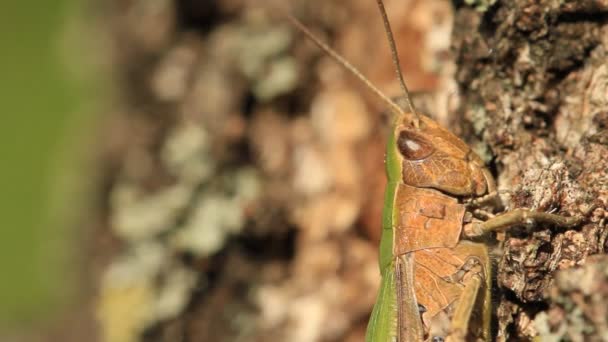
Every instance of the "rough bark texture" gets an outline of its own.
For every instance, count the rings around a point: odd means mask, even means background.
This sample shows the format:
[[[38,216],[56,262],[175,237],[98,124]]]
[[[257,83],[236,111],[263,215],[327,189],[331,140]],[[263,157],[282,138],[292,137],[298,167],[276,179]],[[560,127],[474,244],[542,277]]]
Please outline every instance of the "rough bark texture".
[[[457,56],[457,78],[462,94],[460,112],[471,125],[472,134],[481,139],[477,146],[495,169],[500,190],[510,195],[510,208],[523,207],[586,217],[584,225],[572,230],[551,230],[547,227],[536,227],[533,232],[510,232],[506,234],[497,271],[497,285],[501,292],[498,308],[498,339],[527,339],[538,334],[541,325],[535,317],[549,307],[554,311],[556,291],[552,298],[546,298],[557,271],[585,264],[588,255],[606,252],[606,232],[604,225],[608,192],[606,130],[607,87],[608,75],[606,50],[608,41],[606,4],[598,1],[507,1],[497,3],[484,11],[476,11],[466,5],[457,9],[453,42]],[[553,327],[543,326],[544,333],[560,331],[563,335],[555,337],[579,340],[606,339],[608,335],[592,327],[575,327],[588,334],[585,339],[562,326],[566,322],[552,321]]]
[[[103,269],[96,283],[95,315],[99,321],[99,337],[109,341],[361,341],[378,286],[377,249],[384,182],[383,158],[385,123],[381,104],[350,76],[285,23],[271,3],[235,0],[199,1],[192,0],[130,1],[94,1],[98,21],[116,91],[102,136],[99,225],[93,246],[94,265]],[[469,141],[495,172],[505,205],[586,217],[584,225],[568,231],[538,227],[499,234],[496,294],[496,339],[524,339],[539,335],[592,341],[606,333],[606,321],[592,316],[606,305],[605,283],[604,259],[586,257],[606,250],[608,127],[607,5],[599,1],[514,1],[451,3],[447,1],[386,0],[410,89],[427,92],[418,98],[419,106]],[[306,0],[288,1],[292,12],[388,93],[399,94],[375,1]],[[579,271],[590,275],[587,284],[571,284],[566,276]],[[582,265],[586,268],[557,273]]]

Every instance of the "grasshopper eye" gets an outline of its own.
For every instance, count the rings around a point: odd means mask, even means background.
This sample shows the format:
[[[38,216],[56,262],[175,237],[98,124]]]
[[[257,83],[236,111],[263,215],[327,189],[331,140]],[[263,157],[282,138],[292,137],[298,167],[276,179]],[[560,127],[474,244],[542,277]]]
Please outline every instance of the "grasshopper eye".
[[[405,130],[400,132],[397,141],[397,145],[399,150],[403,157],[409,160],[418,160],[423,159],[430,155],[434,150],[431,144],[425,139],[418,135]]]

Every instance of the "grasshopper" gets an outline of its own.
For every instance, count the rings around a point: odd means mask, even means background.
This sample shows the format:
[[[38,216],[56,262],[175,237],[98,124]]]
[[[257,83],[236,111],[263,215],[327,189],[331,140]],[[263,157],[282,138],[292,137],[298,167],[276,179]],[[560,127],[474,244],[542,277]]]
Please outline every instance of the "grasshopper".
[[[405,98],[405,106],[401,106],[384,94],[344,58],[312,34],[299,20],[286,13],[291,23],[324,51],[361,81],[395,112],[386,150],[385,164],[388,181],[385,193],[379,259],[382,280],[376,302],[369,321],[366,336],[366,342],[471,341],[491,341],[492,294],[491,265],[487,244],[475,240],[489,233],[524,224],[541,223],[570,228],[580,222],[580,218],[519,209],[496,215],[479,215],[483,211],[476,208],[497,198],[497,193],[494,178],[483,162],[466,143],[433,120],[415,110],[402,74],[392,32],[382,0],[377,0],[399,82]]]

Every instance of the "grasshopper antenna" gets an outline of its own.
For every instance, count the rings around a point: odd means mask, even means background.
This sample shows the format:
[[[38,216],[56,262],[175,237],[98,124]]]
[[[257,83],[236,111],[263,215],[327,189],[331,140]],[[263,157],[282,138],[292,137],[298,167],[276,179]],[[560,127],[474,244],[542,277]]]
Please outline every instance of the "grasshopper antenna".
[[[401,115],[405,115],[404,111],[398,104],[383,93],[372,83],[355,67],[337,52],[319,39],[295,17],[286,11],[283,13],[291,23],[309,39],[338,63],[356,77],[364,84],[384,102],[390,106],[393,110]],[[418,127],[418,118],[416,113],[415,127]],[[408,102],[412,108],[411,103],[408,95]],[[407,95],[407,88],[406,93]]]
[[[418,129],[420,119],[419,115],[415,109],[412,101],[401,70],[399,58],[395,42],[389,20],[382,0],[377,0],[378,7],[382,17],[385,30],[388,40],[392,57],[392,59],[395,69],[397,77],[400,83],[401,88],[405,96],[407,104],[410,110],[414,115],[415,118],[413,122],[414,126]]]

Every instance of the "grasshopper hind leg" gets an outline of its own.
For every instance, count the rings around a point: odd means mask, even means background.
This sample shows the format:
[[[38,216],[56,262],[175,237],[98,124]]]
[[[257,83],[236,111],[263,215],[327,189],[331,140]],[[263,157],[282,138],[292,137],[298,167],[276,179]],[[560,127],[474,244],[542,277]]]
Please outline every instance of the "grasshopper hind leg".
[[[491,262],[485,245],[462,241],[454,250],[456,255],[460,254],[465,260],[461,268],[451,279],[461,285],[461,291],[457,300],[450,305],[445,311],[433,317],[429,325],[429,333],[427,341],[438,342],[491,341],[491,306],[492,302],[491,295],[492,280],[491,275]]]
[[[457,304],[454,311],[451,323],[450,332],[446,339],[446,342],[464,342],[470,329],[469,324],[473,316],[473,312],[478,302],[478,296],[483,284],[483,280],[481,274],[475,273],[464,282],[464,289],[462,295]]]
[[[487,336],[482,336],[481,339],[475,339],[470,333],[472,327],[470,323],[474,318],[474,312],[479,303],[480,290],[482,290],[484,281],[479,273],[473,274],[464,281],[464,288],[459,299],[451,310],[451,321],[445,311],[434,317],[430,325],[429,337],[426,342],[460,342],[481,340],[482,341],[488,341]]]

